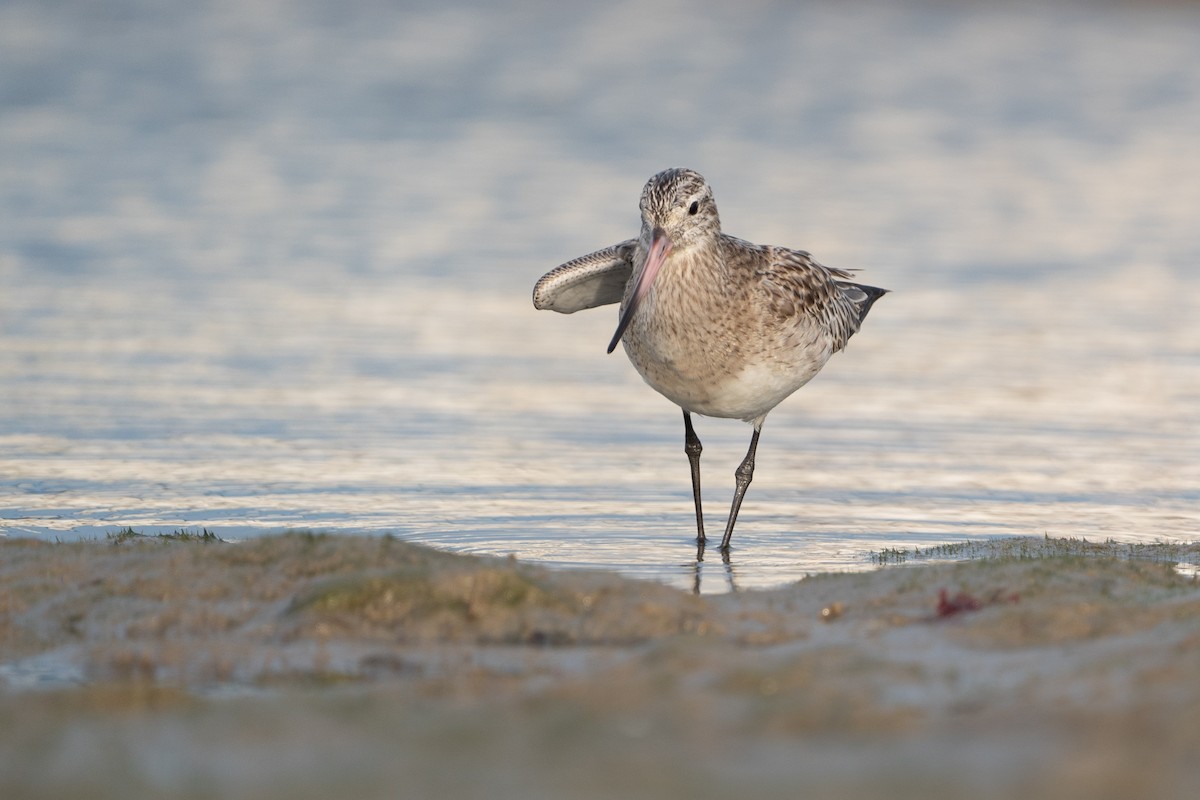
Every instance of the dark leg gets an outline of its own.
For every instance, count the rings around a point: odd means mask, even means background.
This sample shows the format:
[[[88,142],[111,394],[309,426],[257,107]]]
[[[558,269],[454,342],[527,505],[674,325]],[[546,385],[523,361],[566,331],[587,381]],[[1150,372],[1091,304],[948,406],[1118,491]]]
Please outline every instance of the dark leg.
[[[702,546],[706,540],[704,529],[701,497],[699,460],[703,448],[700,441],[693,428],[689,411],[684,410],[683,415],[685,426],[685,451],[690,462],[692,483],[697,529],[697,543]]]
[[[754,430],[748,451],[744,459],[735,472],[736,484],[735,492],[726,529],[721,546],[723,553],[728,551],[732,534],[738,513],[744,497],[746,490],[752,479],[755,461],[755,454],[760,434],[760,427],[756,426]]]

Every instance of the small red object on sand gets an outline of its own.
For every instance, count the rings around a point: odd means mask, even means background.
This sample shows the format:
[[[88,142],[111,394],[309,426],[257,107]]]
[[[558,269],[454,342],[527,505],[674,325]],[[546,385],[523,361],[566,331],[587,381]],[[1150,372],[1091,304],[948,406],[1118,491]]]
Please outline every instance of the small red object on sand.
[[[982,601],[966,591],[960,591],[951,597],[947,590],[944,588],[939,590],[938,602],[936,612],[936,617],[948,617],[963,612],[977,611],[986,606],[999,603],[1014,603],[1019,602],[1019,594],[1015,592],[1006,594],[1001,588],[993,592],[987,599]]]
[[[962,612],[979,610],[982,606],[981,602],[972,595],[964,591],[960,591],[951,598],[945,588],[939,590],[939,597],[937,607],[937,617],[948,617]]]

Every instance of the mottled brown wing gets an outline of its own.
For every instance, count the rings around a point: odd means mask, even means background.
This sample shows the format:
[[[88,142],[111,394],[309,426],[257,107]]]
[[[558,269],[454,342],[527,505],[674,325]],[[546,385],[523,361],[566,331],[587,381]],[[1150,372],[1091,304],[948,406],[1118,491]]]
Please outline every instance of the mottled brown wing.
[[[761,281],[773,310],[780,317],[809,319],[822,327],[831,338],[835,351],[842,349],[857,330],[870,307],[886,290],[860,285],[843,279],[853,277],[849,271],[820,264],[807,252],[778,247],[766,247],[769,257],[762,260],[766,266]]]
[[[633,257],[637,240],[628,240],[562,264],[538,280],[533,291],[534,308],[567,313],[620,302],[633,268]]]

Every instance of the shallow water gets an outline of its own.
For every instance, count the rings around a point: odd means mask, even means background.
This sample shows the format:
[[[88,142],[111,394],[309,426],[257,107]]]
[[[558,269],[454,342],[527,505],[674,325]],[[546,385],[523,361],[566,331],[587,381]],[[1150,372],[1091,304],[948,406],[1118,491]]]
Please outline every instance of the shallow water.
[[[175,10],[148,3],[63,6],[9,3],[0,12],[0,439],[0,534],[73,539],[131,526],[144,532],[205,527],[231,539],[296,528],[395,534],[455,551],[504,554],[569,567],[604,567],[706,591],[772,585],[818,571],[870,568],[870,551],[1016,533],[1172,542],[1197,538],[1200,500],[1200,151],[1200,7],[1059,6],[1050,11],[911,3],[717,5],[631,4],[579,14],[535,4],[351,6],[314,2],[298,8],[206,2]],[[636,233],[636,198],[647,176],[668,165],[692,165],[713,183],[726,230],[744,238],[805,248],[830,265],[862,267],[862,281],[890,288],[844,354],[769,417],[729,565],[712,552],[697,563],[680,412],[643,385],[623,356],[603,354],[617,314],[610,308],[564,317],[531,309],[531,283],[555,264]],[[699,419],[709,526],[719,529],[750,431],[739,422]]]

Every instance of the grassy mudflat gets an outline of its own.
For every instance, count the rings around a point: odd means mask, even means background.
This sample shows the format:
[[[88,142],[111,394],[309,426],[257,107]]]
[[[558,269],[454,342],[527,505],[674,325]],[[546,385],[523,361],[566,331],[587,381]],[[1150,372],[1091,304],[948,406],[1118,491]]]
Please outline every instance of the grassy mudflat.
[[[858,574],[821,575],[778,590],[701,597],[608,574],[542,570],[509,560],[460,557],[391,539],[296,534],[237,543],[136,537],[76,544],[0,541],[0,797],[368,797],[372,796],[603,797],[628,796],[1193,797],[1200,778],[1200,583],[1172,562],[1200,563],[1200,546],[1159,546],[1139,551],[1038,538],[970,545],[971,562],[937,562],[937,553],[880,554],[907,565]]]

